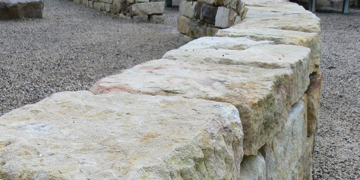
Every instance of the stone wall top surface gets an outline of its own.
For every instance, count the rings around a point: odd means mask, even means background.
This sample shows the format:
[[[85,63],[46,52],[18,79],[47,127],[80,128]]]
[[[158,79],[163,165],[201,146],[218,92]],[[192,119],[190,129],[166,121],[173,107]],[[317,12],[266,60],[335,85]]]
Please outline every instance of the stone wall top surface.
[[[34,105],[29,105],[6,114],[0,118],[0,132],[7,132],[0,135],[0,179],[147,179],[151,180],[156,179],[184,178],[191,179],[235,179],[240,170],[240,162],[242,158],[242,140],[243,136],[241,123],[236,108],[229,104],[199,100],[191,100],[178,97],[169,97],[138,95],[133,95],[125,93],[112,93],[104,95],[95,95],[86,91],[81,92],[69,92],[57,93]]]

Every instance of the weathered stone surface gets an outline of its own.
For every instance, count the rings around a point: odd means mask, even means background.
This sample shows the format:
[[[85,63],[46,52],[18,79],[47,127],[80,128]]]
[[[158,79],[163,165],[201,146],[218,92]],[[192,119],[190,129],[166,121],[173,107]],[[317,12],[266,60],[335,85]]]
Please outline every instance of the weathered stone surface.
[[[265,160],[263,156],[259,153],[255,156],[250,156],[244,157],[242,162],[241,165],[240,180],[266,180],[266,169]]]
[[[192,20],[184,16],[179,16],[178,21],[178,25],[177,27],[179,32],[188,36],[192,38],[196,38],[204,36],[214,36],[218,30],[218,28],[212,27],[209,26],[200,21]]]
[[[44,4],[42,0],[1,0],[0,3],[0,20],[20,19],[33,18],[42,18],[43,14]]]
[[[215,18],[215,25],[216,27],[225,28],[229,27],[233,25],[234,25],[236,16],[237,15],[235,11],[231,9],[224,7],[219,7]]]
[[[282,130],[275,136],[270,144],[264,148],[265,150],[266,163],[267,179],[302,179],[303,173],[298,171],[302,169],[301,159],[306,150],[307,136],[307,125],[306,104],[303,100],[299,100],[299,102],[295,104],[291,110],[289,117]]]
[[[291,106],[291,101],[293,74],[292,70],[284,68],[276,69],[268,69],[239,65],[205,64],[196,62],[174,61],[164,59],[151,61],[145,63],[124,71],[120,74],[111,76],[104,78],[95,84],[91,89],[92,92],[99,93],[105,93],[113,91],[123,91],[134,93],[155,95],[182,96],[188,98],[204,99],[231,103],[239,109],[245,133],[244,142],[244,150],[246,155],[257,155],[258,150],[266,143],[270,141],[275,134],[280,131],[283,124],[287,119],[287,114]]]
[[[90,8],[94,8],[94,2],[92,1],[88,1],[88,7]]]
[[[121,7],[122,7],[121,0],[114,0],[112,5],[111,8],[111,12],[112,14],[116,14],[116,15],[120,13]]]
[[[311,50],[311,65],[310,67],[312,72],[316,71],[319,67],[320,63],[321,52],[321,48],[320,35],[317,33],[311,33],[296,31],[283,30],[279,29],[263,28],[241,28],[241,23],[230,28],[226,29],[219,30],[216,35],[222,37],[222,36],[239,37],[249,37],[254,40],[268,40],[273,41],[277,44],[283,44],[298,45],[310,48]]]
[[[149,16],[147,15],[139,15],[137,16],[132,16],[132,19],[136,21],[137,22],[148,22],[149,20]]]
[[[301,46],[283,45],[265,45],[261,46],[251,47],[242,51],[237,50],[215,49],[191,49],[173,50],[166,53],[163,58],[165,59],[182,60],[190,62],[209,63],[232,65],[243,65],[271,69],[286,68],[292,71],[292,82],[290,82],[292,88],[291,93],[291,105],[295,103],[301,98],[308,87],[309,83],[309,76],[311,73],[310,68],[310,49]]]
[[[88,6],[88,0],[83,0],[83,3],[82,4],[86,6]]]
[[[184,50],[191,51],[195,49],[220,49],[239,50],[243,50],[247,49],[251,47],[266,45],[274,44],[274,42],[270,41],[255,41],[245,37],[234,38],[230,37],[203,37],[196,39],[178,48],[180,50]]]
[[[217,6],[212,6],[205,3],[197,3],[195,7],[195,18],[209,24],[214,25],[215,25],[215,20],[218,8]]]
[[[125,93],[112,93],[105,95],[95,95],[86,91],[57,93],[34,105],[29,105],[6,114],[0,118],[0,179],[35,179],[39,180],[50,179],[149,179],[238,179],[242,157],[242,136],[241,124],[236,108],[229,104],[202,100],[189,100],[178,97],[168,97],[140,95],[133,95]]]
[[[181,1],[179,8],[180,15],[190,18],[194,18],[195,16],[195,8],[197,4],[197,2],[191,1],[187,1],[183,0],[185,1]]]
[[[310,84],[306,92],[307,98],[307,111],[308,121],[307,130],[308,128],[307,136],[310,137],[315,135],[317,128],[318,121],[319,117],[320,104],[322,81],[322,74],[320,70],[318,70],[318,71],[311,74],[310,77]]]
[[[157,14],[161,14],[164,12],[165,6],[165,2],[151,2],[149,3],[140,3],[134,4],[130,6],[130,11],[132,16],[139,15],[148,15]]]
[[[111,10],[111,4],[105,4],[105,10],[106,12],[110,12]]]
[[[165,23],[165,17],[162,15],[150,15],[149,17],[149,21],[153,23]]]
[[[99,2],[94,2],[93,7],[95,10],[100,11],[101,11],[101,3]]]
[[[257,18],[247,19],[240,24],[236,25],[241,27],[244,28],[269,28],[274,29],[291,30],[296,31],[309,32],[320,33],[320,20],[321,19],[317,18],[313,13],[311,17],[303,17],[300,15],[293,16],[289,15],[285,15],[280,17],[269,17]]]

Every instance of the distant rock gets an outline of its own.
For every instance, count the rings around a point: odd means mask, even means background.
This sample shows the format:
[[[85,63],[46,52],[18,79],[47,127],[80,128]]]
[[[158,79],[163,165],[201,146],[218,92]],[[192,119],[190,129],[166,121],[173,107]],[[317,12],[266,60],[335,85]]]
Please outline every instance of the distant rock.
[[[44,2],[41,0],[0,0],[0,20],[20,19],[33,18],[42,18],[43,16]]]

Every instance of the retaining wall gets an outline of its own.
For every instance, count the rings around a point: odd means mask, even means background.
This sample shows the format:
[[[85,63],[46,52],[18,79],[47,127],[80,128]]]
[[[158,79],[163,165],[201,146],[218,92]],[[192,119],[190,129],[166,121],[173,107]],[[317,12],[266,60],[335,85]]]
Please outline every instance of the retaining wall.
[[[117,16],[124,17],[130,17],[138,21],[148,21],[156,23],[163,23],[165,20],[164,16],[162,15],[164,11],[165,7],[165,0],[92,0],[94,1],[88,0],[71,0],[78,4],[82,4],[93,9],[107,13]]]
[[[227,29],[219,30],[215,37],[204,37],[194,40],[179,48],[166,53],[162,59],[149,61],[100,80],[88,91],[56,93],[38,103],[14,110],[0,117],[0,179],[189,179],[311,179],[312,155],[318,115],[321,86],[320,57],[320,24],[318,18],[298,5],[282,1],[257,0],[245,3],[246,12],[244,21]]]

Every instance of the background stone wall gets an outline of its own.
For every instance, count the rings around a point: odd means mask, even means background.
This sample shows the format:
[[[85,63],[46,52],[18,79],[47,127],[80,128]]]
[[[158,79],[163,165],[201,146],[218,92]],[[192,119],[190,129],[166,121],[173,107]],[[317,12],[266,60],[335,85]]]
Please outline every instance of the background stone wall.
[[[299,5],[280,0],[252,0],[244,3],[244,21],[229,28],[218,30],[215,36],[198,38],[179,48],[168,52],[161,59],[149,61],[100,80],[88,91],[68,92],[58,93],[38,103],[15,110],[0,117],[0,153],[0,179],[72,179],[76,178],[111,179],[290,179],[311,179],[312,157],[317,125],[322,76],[319,69],[320,57],[320,22],[318,18]]]
[[[72,0],[78,4],[82,4],[89,7],[102,12],[108,13],[122,17],[126,16],[131,17],[138,21],[148,21],[156,23],[163,23],[165,19],[164,18],[163,14],[165,7],[165,0],[96,0],[92,1],[88,0]]]

